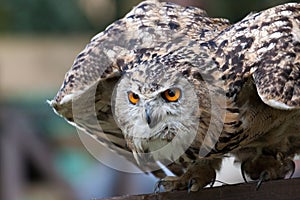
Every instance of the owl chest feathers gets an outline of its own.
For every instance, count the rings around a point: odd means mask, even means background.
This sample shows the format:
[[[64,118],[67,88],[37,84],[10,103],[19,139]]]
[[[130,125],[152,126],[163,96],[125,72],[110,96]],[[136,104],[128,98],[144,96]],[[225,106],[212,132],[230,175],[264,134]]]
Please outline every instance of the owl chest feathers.
[[[193,160],[203,157],[215,157],[245,147],[251,143],[252,147],[258,148],[265,145],[265,141],[259,141],[258,138],[262,135],[267,135],[270,145],[278,143],[284,138],[278,136],[286,136],[285,132],[289,132],[290,127],[289,124],[293,125],[300,115],[300,111],[287,111],[275,109],[263,103],[255,91],[255,87],[250,82],[238,95],[235,103],[228,104],[221,112],[221,104],[211,109],[212,105],[207,101],[208,97],[203,96],[199,102],[199,109],[197,127],[192,122],[182,125],[180,121],[168,121],[167,118],[160,118],[158,123],[161,128],[157,129],[151,129],[145,121],[127,126],[127,131],[124,132],[128,147],[138,153],[142,153],[157,152],[154,157],[174,160],[180,160],[184,157],[185,162],[193,162]],[[133,136],[130,132],[140,133],[140,135]],[[171,147],[160,150],[172,143]],[[201,91],[202,95],[208,95],[208,93]],[[178,152],[185,153],[180,155]],[[184,119],[185,122],[190,119]]]

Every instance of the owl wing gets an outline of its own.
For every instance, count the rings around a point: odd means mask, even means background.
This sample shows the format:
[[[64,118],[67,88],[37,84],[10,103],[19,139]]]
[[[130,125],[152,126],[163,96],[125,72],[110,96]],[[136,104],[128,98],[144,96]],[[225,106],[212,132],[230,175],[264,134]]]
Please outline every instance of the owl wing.
[[[253,131],[254,136],[246,136],[243,134],[245,126],[242,122],[241,115],[243,109],[247,109],[247,102],[249,97],[257,96],[267,105],[277,109],[285,110],[300,109],[300,4],[296,3],[288,3],[271,8],[257,13],[253,13],[249,15],[242,20],[225,29],[215,38],[207,42],[202,43],[201,46],[211,50],[217,67],[213,74],[210,68],[202,70],[205,73],[214,75],[214,80],[223,86],[227,100],[227,106],[226,115],[224,119],[224,126],[222,134],[219,138],[216,152],[229,152],[233,149],[249,144],[252,140],[262,135],[264,130]]]
[[[272,107],[279,109],[300,109],[300,4],[293,3],[295,4],[288,4],[275,8],[269,12],[271,16],[268,21],[263,21],[260,29],[264,30],[264,23],[266,27],[265,29],[261,34],[263,35],[256,41],[261,44],[255,49],[256,53],[256,57],[261,59],[256,61],[252,69],[253,73],[252,75],[259,95],[263,102]]]
[[[148,59],[158,54],[163,54],[186,44],[188,40],[203,41],[212,38],[229,25],[228,21],[224,19],[209,18],[203,10],[192,7],[182,7],[175,4],[165,3],[161,3],[157,1],[145,1],[140,4],[131,11],[123,18],[115,22],[109,26],[102,32],[95,36],[82,52],[77,56],[71,69],[66,73],[63,84],[54,99],[48,103],[54,108],[56,113],[63,117],[69,122],[84,132],[91,135],[106,146],[124,156],[131,161],[135,162],[128,149],[122,133],[115,122],[111,109],[111,97],[114,87],[123,73],[130,69],[127,64],[139,60]]]
[[[227,96],[234,99],[243,86],[249,78],[253,79],[258,94],[263,102],[272,107],[279,109],[296,109],[300,108],[300,3],[289,3],[283,5],[277,6],[255,14],[251,14],[239,22],[227,29],[217,37],[216,42],[217,49],[216,54],[217,59],[220,63],[220,69],[222,73],[219,78],[223,78],[226,82],[228,89]]]

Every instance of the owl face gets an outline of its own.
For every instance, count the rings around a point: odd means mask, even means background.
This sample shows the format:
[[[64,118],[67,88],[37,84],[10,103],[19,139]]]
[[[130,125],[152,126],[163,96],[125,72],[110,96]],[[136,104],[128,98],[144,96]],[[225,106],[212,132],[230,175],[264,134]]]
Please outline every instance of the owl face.
[[[198,100],[193,87],[182,75],[173,69],[167,69],[161,64],[157,63],[152,66],[139,66],[138,69],[132,71],[125,74],[117,85],[112,98],[113,111],[117,124],[122,131],[130,147],[138,152],[147,152],[157,150],[172,142],[176,143],[177,149],[181,145],[183,149],[188,147],[197,132],[199,115]]]

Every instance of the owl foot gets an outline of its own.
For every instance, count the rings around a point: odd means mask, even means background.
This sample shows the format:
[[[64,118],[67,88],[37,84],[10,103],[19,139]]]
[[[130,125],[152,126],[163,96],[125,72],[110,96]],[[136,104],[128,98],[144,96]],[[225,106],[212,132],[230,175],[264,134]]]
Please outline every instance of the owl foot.
[[[256,186],[256,190],[260,190],[259,189],[263,182],[270,180],[271,180],[271,174],[267,171],[263,171],[261,174],[259,180],[258,178],[258,182]],[[294,164],[292,164],[293,166],[294,167],[290,166],[293,167],[289,170],[291,171],[290,174],[289,178],[291,178],[293,175],[295,170],[295,166],[294,161],[290,162]]]
[[[189,193],[197,191],[207,185],[210,184],[211,188],[214,185],[215,181],[215,176],[211,179],[209,180],[198,177],[196,178],[191,178],[191,179],[187,181],[182,179],[181,177],[168,176],[163,179],[159,180],[155,185],[154,189],[154,193],[159,193],[161,190],[161,185],[166,191],[183,190],[187,190]]]
[[[168,176],[158,181],[155,186],[154,191],[155,193],[160,192],[160,189],[162,185],[166,191],[183,190],[187,190],[188,192],[192,192],[197,191],[205,186],[209,184],[213,185],[215,181],[216,177],[216,173],[215,169],[218,169],[219,163],[220,165],[221,160],[215,160],[211,161],[200,161],[192,164],[188,169],[183,175],[179,177],[175,176]]]
[[[257,186],[256,189],[258,190],[263,182],[266,181],[271,180],[282,179],[286,177],[290,173],[289,177],[290,179],[293,175],[295,170],[295,165],[294,161],[288,158],[285,158],[282,154],[278,153],[276,157],[268,155],[263,155],[259,157],[252,160],[247,160],[241,163],[241,173],[243,178],[246,183],[248,183],[246,176],[246,174],[253,180],[258,180]]]
[[[155,185],[154,189],[154,193],[159,193],[161,189],[161,185],[166,191],[181,190],[185,190],[184,185],[180,184],[180,177],[172,176],[167,176],[164,178],[159,180]]]
[[[192,191],[197,191],[201,188],[197,185],[200,185],[197,183],[197,179],[194,178],[190,179],[190,180],[188,184],[188,193],[190,193]],[[212,186],[214,185],[216,180],[216,176],[214,177],[213,178],[210,183],[210,187],[214,187]]]

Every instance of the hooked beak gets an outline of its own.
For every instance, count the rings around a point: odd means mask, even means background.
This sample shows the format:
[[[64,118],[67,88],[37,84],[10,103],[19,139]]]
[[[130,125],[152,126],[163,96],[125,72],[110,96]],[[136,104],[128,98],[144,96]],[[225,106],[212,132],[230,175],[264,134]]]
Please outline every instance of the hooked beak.
[[[151,122],[151,118],[150,116],[151,114],[150,107],[147,103],[145,107],[145,112],[146,120],[149,126],[152,127],[150,126]]]
[[[144,114],[145,120],[147,123],[149,128],[153,128],[160,122],[161,118],[161,116],[159,116],[155,115],[154,111],[155,107],[154,109],[148,101],[144,106],[145,113]]]

